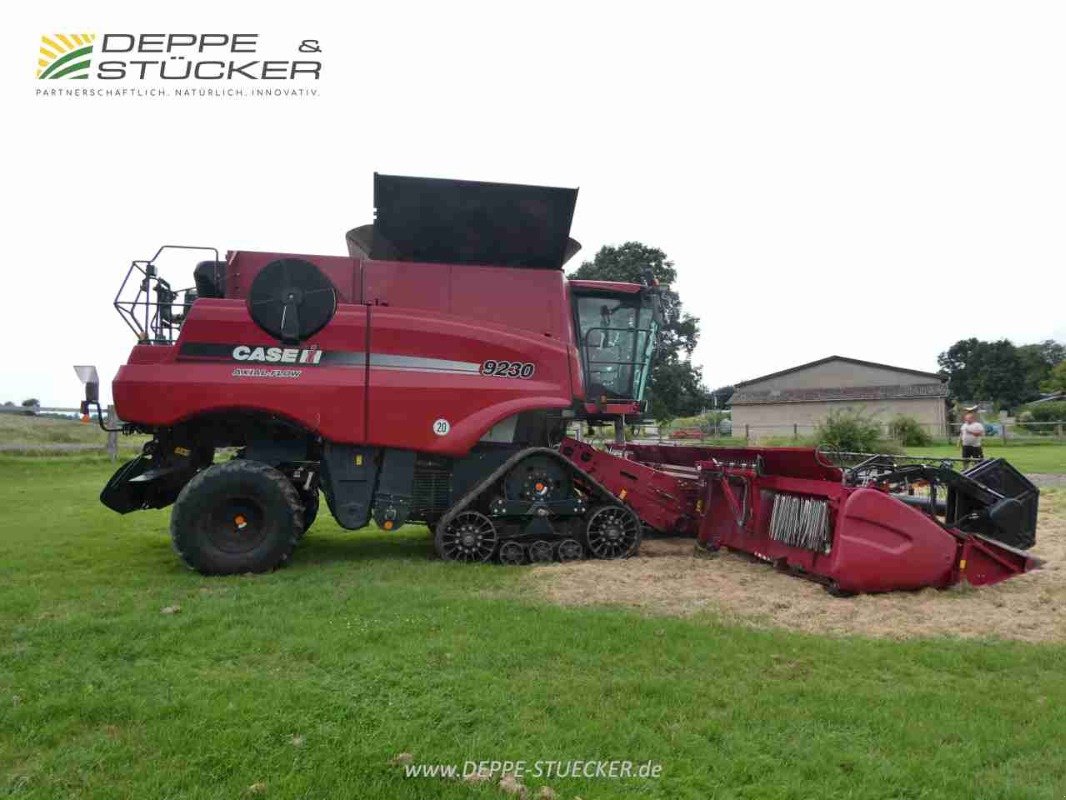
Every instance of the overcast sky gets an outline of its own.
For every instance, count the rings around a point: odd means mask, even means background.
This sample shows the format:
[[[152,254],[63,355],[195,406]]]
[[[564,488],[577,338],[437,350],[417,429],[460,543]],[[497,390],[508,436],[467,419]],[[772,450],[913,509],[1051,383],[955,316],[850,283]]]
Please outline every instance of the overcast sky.
[[[134,342],[110,304],[128,263],[167,243],[344,255],[344,230],[372,219],[372,172],[380,172],[581,187],[572,231],[589,258],[601,245],[637,240],[662,248],[676,263],[684,306],[703,320],[696,357],[711,388],[833,354],[934,370],[937,354],[962,337],[1066,340],[1066,103],[1066,4],[905,2],[657,3],[201,3],[163,4],[54,1],[6,7],[0,70],[4,115],[2,192],[6,265],[0,311],[8,352],[0,379],[0,401],[36,396],[51,405],[76,405],[81,393],[70,365],[96,362],[107,382]],[[317,98],[293,100],[185,99],[61,99],[36,97],[35,60],[41,33],[257,32],[263,50],[292,51],[299,39],[319,39],[324,67]],[[174,264],[174,284],[188,285],[191,264]]]

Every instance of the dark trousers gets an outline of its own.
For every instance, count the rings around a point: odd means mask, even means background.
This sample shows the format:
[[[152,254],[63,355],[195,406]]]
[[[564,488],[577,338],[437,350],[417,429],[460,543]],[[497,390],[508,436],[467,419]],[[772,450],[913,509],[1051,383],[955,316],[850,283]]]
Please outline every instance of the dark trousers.
[[[962,445],[962,458],[968,465],[970,461],[980,461],[984,459],[982,446],[978,445]]]

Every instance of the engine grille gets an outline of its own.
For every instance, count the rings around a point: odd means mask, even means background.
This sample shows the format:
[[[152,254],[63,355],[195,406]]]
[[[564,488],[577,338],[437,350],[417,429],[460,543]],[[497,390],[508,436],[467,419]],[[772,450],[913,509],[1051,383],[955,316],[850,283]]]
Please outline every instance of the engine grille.
[[[451,504],[451,464],[419,460],[416,464],[414,476],[412,504],[413,510],[421,512],[445,511]]]

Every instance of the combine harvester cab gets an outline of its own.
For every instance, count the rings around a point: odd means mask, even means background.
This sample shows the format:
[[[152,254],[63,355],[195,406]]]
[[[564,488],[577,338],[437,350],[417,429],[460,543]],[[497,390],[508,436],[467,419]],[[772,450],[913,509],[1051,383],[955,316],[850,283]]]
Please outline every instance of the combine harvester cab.
[[[723,546],[819,581],[833,593],[843,595],[949,586],[964,580],[975,586],[995,583],[1038,567],[1041,562],[1024,551],[1035,543],[1038,488],[1002,459],[986,461],[961,474],[945,462],[930,465],[879,455],[832,454],[853,461],[848,469],[831,462],[831,455],[809,448],[728,448],[670,445],[624,445],[619,454],[600,452],[583,443],[567,439],[561,450],[632,507],[650,527],[665,533],[695,534],[701,548],[714,552]]]

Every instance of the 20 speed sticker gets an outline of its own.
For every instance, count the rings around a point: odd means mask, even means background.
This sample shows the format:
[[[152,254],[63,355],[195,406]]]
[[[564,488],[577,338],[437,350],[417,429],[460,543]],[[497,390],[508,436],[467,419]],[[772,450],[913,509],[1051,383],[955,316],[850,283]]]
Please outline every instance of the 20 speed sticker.
[[[532,377],[535,372],[535,364],[531,362],[525,362],[489,359],[483,362],[480,371],[482,375],[497,377],[505,377],[527,379]]]

